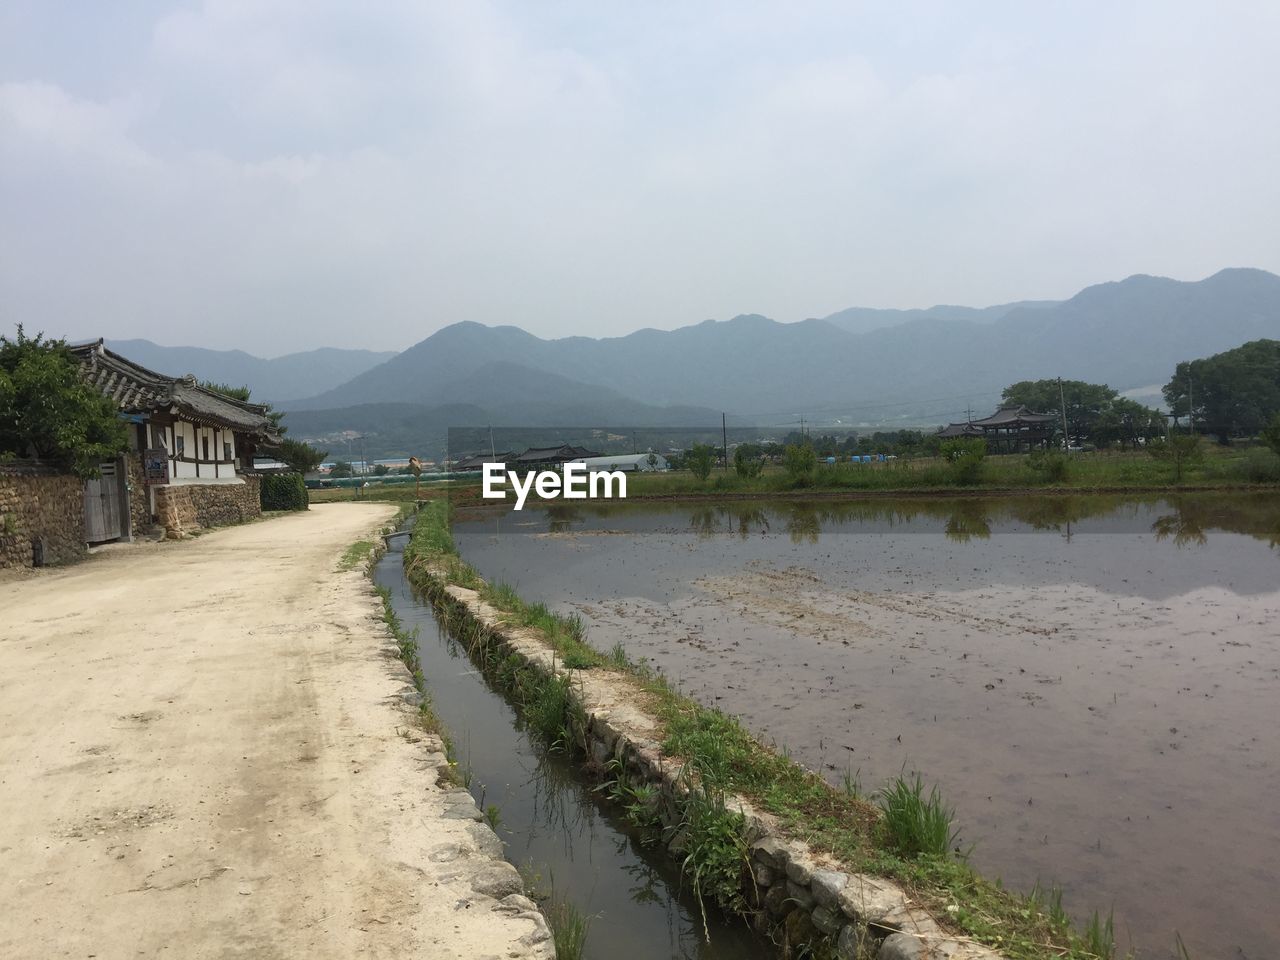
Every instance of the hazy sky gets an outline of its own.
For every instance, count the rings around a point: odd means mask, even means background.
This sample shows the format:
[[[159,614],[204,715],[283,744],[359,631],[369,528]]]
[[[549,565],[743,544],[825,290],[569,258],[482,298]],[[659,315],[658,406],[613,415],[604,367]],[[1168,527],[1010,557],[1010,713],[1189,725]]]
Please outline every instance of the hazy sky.
[[[1069,296],[1085,285],[1141,272],[1196,280],[1228,265],[1280,270],[1280,10],[1278,2],[785,3],[426,2],[422,0],[213,0],[185,3],[4,0],[0,8],[0,320],[64,334],[135,337],[272,354],[321,345],[402,348],[457,320],[516,324],[542,336],[611,335],[755,312],[790,321],[855,305],[904,307]]]

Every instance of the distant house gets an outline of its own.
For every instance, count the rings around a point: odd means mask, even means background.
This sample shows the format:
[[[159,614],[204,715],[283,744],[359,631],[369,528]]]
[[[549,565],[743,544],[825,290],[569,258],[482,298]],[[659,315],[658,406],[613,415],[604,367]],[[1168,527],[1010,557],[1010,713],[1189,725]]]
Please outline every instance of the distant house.
[[[571,461],[584,463],[588,472],[597,471],[645,472],[656,471],[664,471],[670,469],[668,461],[662,455],[654,453],[642,453],[638,454],[622,454],[610,456],[597,456]]]
[[[598,453],[583,447],[566,444],[562,444],[554,447],[529,448],[514,457],[507,460],[508,468],[516,470],[542,469],[560,466],[566,462],[598,457]]]
[[[516,455],[510,451],[505,451],[500,453],[476,455],[463,458],[453,463],[451,469],[455,472],[470,472],[481,471],[486,463],[500,463],[505,464]]]
[[[101,466],[102,478],[87,483],[85,499],[86,540],[91,543],[130,537],[141,523],[158,521],[171,536],[182,536],[186,529],[239,521],[261,513],[254,457],[257,447],[279,441],[279,432],[262,405],[245,402],[199,385],[194,376],[173,377],[147,369],[104,347],[102,339],[69,347],[87,381],[116,403],[122,416],[130,422],[128,455]]]
[[[977,437],[985,440],[990,451],[994,453],[1011,453],[1041,447],[1047,447],[1053,435],[1053,427],[1057,419],[1056,415],[1031,412],[1023,405],[1004,405],[990,416],[982,419],[950,424],[937,432],[937,436],[942,439]]]

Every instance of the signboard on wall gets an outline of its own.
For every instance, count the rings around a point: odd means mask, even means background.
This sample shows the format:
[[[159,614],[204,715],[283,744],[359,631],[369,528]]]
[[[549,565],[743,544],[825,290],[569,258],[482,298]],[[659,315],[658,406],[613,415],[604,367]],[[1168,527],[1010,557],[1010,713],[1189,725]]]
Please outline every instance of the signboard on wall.
[[[166,484],[170,481],[169,472],[169,459],[167,451],[163,448],[145,450],[143,457],[143,470],[145,482],[150,485],[159,484]]]

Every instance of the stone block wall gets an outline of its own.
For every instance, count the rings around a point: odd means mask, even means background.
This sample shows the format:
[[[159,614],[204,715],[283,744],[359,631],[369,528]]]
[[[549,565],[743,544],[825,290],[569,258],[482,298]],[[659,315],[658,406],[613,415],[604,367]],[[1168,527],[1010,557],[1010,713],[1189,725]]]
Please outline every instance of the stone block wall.
[[[34,564],[37,542],[41,546],[44,564],[64,564],[78,559],[85,555],[84,481],[37,465],[12,463],[0,466],[0,568],[31,568]]]
[[[141,457],[136,453],[131,453],[125,456],[129,497],[130,529],[133,536],[137,537],[152,524],[147,487],[144,480]]]
[[[201,528],[235,524],[261,516],[259,477],[250,475],[243,477],[244,483],[168,485],[156,487],[156,506],[158,521],[165,529],[167,538],[180,539]]]

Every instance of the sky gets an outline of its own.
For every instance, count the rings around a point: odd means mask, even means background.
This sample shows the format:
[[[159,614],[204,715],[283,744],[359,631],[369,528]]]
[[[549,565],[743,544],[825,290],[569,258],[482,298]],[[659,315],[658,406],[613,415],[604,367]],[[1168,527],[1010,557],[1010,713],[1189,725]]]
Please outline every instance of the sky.
[[[136,338],[273,355],[320,346],[402,349],[459,320],[518,325],[540,336],[612,336],[752,312],[788,322],[856,306],[907,307],[1069,297],[1083,287],[1141,272],[1197,280],[1230,265],[1280,269],[1280,4],[1268,2],[802,2],[431,2],[427,0],[216,0],[198,2],[4,0],[0,5],[0,323],[61,335]]]

